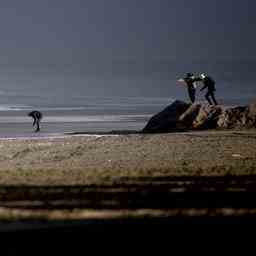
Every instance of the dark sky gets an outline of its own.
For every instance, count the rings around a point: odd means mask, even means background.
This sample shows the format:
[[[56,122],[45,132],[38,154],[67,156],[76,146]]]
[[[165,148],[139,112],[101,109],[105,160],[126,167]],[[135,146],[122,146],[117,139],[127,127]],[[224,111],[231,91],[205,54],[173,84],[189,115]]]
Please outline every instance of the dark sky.
[[[63,84],[63,88],[80,83],[81,87],[86,86],[85,90],[103,94],[110,93],[110,87],[118,93],[127,93],[133,85],[133,94],[145,94],[145,88],[149,88],[154,96],[158,91],[165,93],[164,88],[169,91],[169,79],[175,80],[180,73],[195,70],[193,66],[183,67],[182,65],[195,60],[203,61],[207,60],[210,64],[220,60],[226,60],[237,61],[255,58],[256,35],[255,30],[256,17],[255,13],[256,7],[256,0],[106,0],[0,0],[0,79],[1,86],[14,86],[16,90],[18,84],[25,86],[35,87],[36,82],[53,89],[55,84]],[[165,73],[166,83],[157,91],[154,81],[145,85],[140,82],[140,77],[159,71]],[[116,81],[116,85],[109,83],[109,88],[103,88],[106,84],[104,75],[113,77],[118,75],[135,78],[133,84]],[[97,81],[84,83],[85,79],[93,79],[98,77],[102,79],[101,86]],[[172,68],[180,71],[170,73]],[[163,77],[159,75],[156,79]],[[209,69],[214,72],[214,68]]]
[[[168,58],[175,59],[188,58],[192,59],[227,58],[254,58],[256,41],[255,29],[256,17],[255,12],[256,4],[254,0],[159,0],[42,0],[0,0],[0,64],[23,62],[35,64],[40,56],[42,63],[49,64],[59,62],[72,61],[78,64],[86,59],[95,62],[112,58],[134,58],[138,59],[149,58]]]

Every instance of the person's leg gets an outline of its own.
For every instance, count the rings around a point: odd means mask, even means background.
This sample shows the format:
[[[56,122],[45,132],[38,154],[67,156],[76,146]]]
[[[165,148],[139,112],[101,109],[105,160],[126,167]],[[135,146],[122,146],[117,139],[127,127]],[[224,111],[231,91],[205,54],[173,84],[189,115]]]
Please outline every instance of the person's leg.
[[[219,105],[218,104],[215,98],[215,96],[213,90],[210,94],[213,101],[215,105]]]
[[[196,102],[195,101],[195,90],[188,87],[188,91],[189,97],[192,103]]]
[[[195,96],[196,90],[194,89],[193,88],[191,94],[192,92],[192,103],[196,102],[195,101]]]
[[[39,119],[37,119],[36,122],[36,126],[37,126],[35,131],[37,132],[40,131]]]
[[[210,92],[208,91],[205,96],[206,99],[211,106],[212,104],[211,100],[209,96],[210,96]]]

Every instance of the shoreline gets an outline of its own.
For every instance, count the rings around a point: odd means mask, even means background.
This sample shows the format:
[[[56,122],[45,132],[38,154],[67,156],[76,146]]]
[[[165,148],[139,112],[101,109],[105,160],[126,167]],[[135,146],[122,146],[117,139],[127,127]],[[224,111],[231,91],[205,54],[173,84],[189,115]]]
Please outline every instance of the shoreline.
[[[46,133],[48,134],[40,133],[31,133],[30,136],[17,135],[12,137],[7,135],[5,136],[0,136],[0,140],[29,140],[52,139],[56,139],[76,137],[99,137],[114,136],[137,135],[153,135],[151,136],[158,135],[205,135],[210,134],[208,135],[215,134],[219,135],[238,134],[236,135],[256,134],[256,129],[210,129],[206,130],[197,130],[177,131],[165,133],[144,133],[140,130],[117,130],[97,132],[74,132],[52,133]]]

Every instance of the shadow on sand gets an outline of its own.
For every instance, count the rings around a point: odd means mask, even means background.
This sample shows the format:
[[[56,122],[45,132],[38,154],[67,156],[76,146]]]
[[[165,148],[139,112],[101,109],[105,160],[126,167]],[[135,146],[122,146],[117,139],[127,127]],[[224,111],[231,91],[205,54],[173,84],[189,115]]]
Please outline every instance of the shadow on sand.
[[[115,211],[129,210],[148,209],[168,211],[169,215],[159,218],[152,218],[149,216],[143,219],[129,218],[109,221],[104,219],[95,221],[95,223],[111,223],[121,221],[123,226],[127,223],[136,223],[137,226],[143,223],[149,224],[153,222],[178,224],[180,220],[189,222],[208,221],[213,222],[218,220],[221,224],[222,219],[226,223],[237,218],[242,218],[249,217],[254,219],[256,215],[256,176],[246,176],[204,177],[200,176],[196,177],[185,176],[179,177],[174,177],[170,176],[166,177],[157,176],[155,177],[142,177],[136,178],[126,177],[118,178],[112,184],[81,186],[0,186],[0,202],[1,206],[9,209],[14,209],[50,210],[59,209],[67,210],[82,209],[105,210],[117,210]],[[88,225],[88,220],[83,223]],[[225,211],[228,209],[232,209],[232,211]],[[89,223],[93,223],[92,219]],[[82,220],[78,222],[81,224]]]
[[[19,236],[23,234],[42,235],[47,238],[44,240],[45,252],[47,246],[64,252],[68,248],[73,252],[77,248],[83,248],[90,245],[90,241],[114,246],[117,242],[125,246],[136,244],[150,248],[148,241],[152,241],[151,245],[156,244],[157,239],[161,241],[161,246],[165,245],[169,248],[170,241],[185,243],[194,239],[201,242],[207,240],[210,244],[228,236],[237,238],[245,235],[248,229],[256,228],[256,176],[194,177],[187,176],[177,177],[170,176],[166,177],[157,176],[155,177],[143,177],[135,178],[127,177],[117,178],[113,184],[82,186],[0,186],[0,203],[2,207],[10,209],[29,209],[33,211],[50,210],[66,210],[71,211],[79,209],[92,209],[99,211],[108,209],[114,211],[146,209],[157,209],[171,214],[159,216],[143,216],[143,218],[125,217],[115,219],[101,218],[78,219],[62,221],[33,219],[24,221],[18,220],[14,221],[2,220],[0,224],[2,234],[8,232]],[[76,243],[76,247],[72,247],[70,241],[58,244],[47,236],[56,234],[72,238],[74,234],[79,235],[78,239],[83,239],[82,243]],[[27,248],[26,243],[21,246],[25,252]],[[41,246],[41,239],[36,245]],[[141,242],[146,239],[146,244]],[[158,247],[159,250],[165,247]],[[20,248],[15,251],[19,252]],[[217,236],[213,235],[217,232]]]
[[[72,186],[0,186],[0,200],[1,206],[7,207],[33,209],[72,209],[76,208],[97,209],[113,209],[117,210],[128,209],[161,209],[188,208],[215,208],[219,207],[244,208],[256,208],[256,201],[254,200],[256,193],[256,176],[218,176],[204,177],[200,176],[196,177],[186,176],[179,177],[173,176],[138,177],[134,178],[128,177],[123,177],[115,179],[113,183],[104,185]]]

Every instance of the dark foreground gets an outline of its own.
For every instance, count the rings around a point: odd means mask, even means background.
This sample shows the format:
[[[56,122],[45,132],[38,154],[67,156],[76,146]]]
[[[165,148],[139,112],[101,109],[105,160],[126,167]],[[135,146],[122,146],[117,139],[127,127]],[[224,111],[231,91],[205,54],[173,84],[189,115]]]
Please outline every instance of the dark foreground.
[[[102,249],[106,252],[116,251],[137,252],[137,245],[144,251],[153,248],[159,253],[167,249],[171,250],[175,248],[181,251],[186,248],[187,243],[193,242],[197,252],[206,243],[216,249],[221,244],[229,245],[227,238],[232,238],[231,244],[232,248],[240,239],[250,235],[249,230],[254,231],[256,227],[256,176],[197,177],[162,177],[120,178],[113,185],[98,186],[94,185],[86,186],[0,186],[1,222],[1,241],[7,241],[0,245],[12,255],[17,255],[30,253],[34,255],[35,250],[44,255],[68,253],[68,255],[78,255],[91,249],[95,252]],[[80,215],[81,211],[93,212],[93,214]],[[51,212],[57,212],[52,219]],[[121,245],[121,251],[117,247]]]
[[[110,232],[124,233],[136,230],[136,234],[145,233],[147,229],[161,230],[166,229],[187,229],[188,234],[192,231],[189,226],[199,229],[205,229],[209,227],[237,225],[256,225],[256,176],[252,176],[196,177],[161,177],[119,178],[114,184],[101,186],[96,185],[80,186],[0,186],[1,224],[1,231],[14,233],[45,232],[61,231],[97,233],[102,232],[106,234]]]

